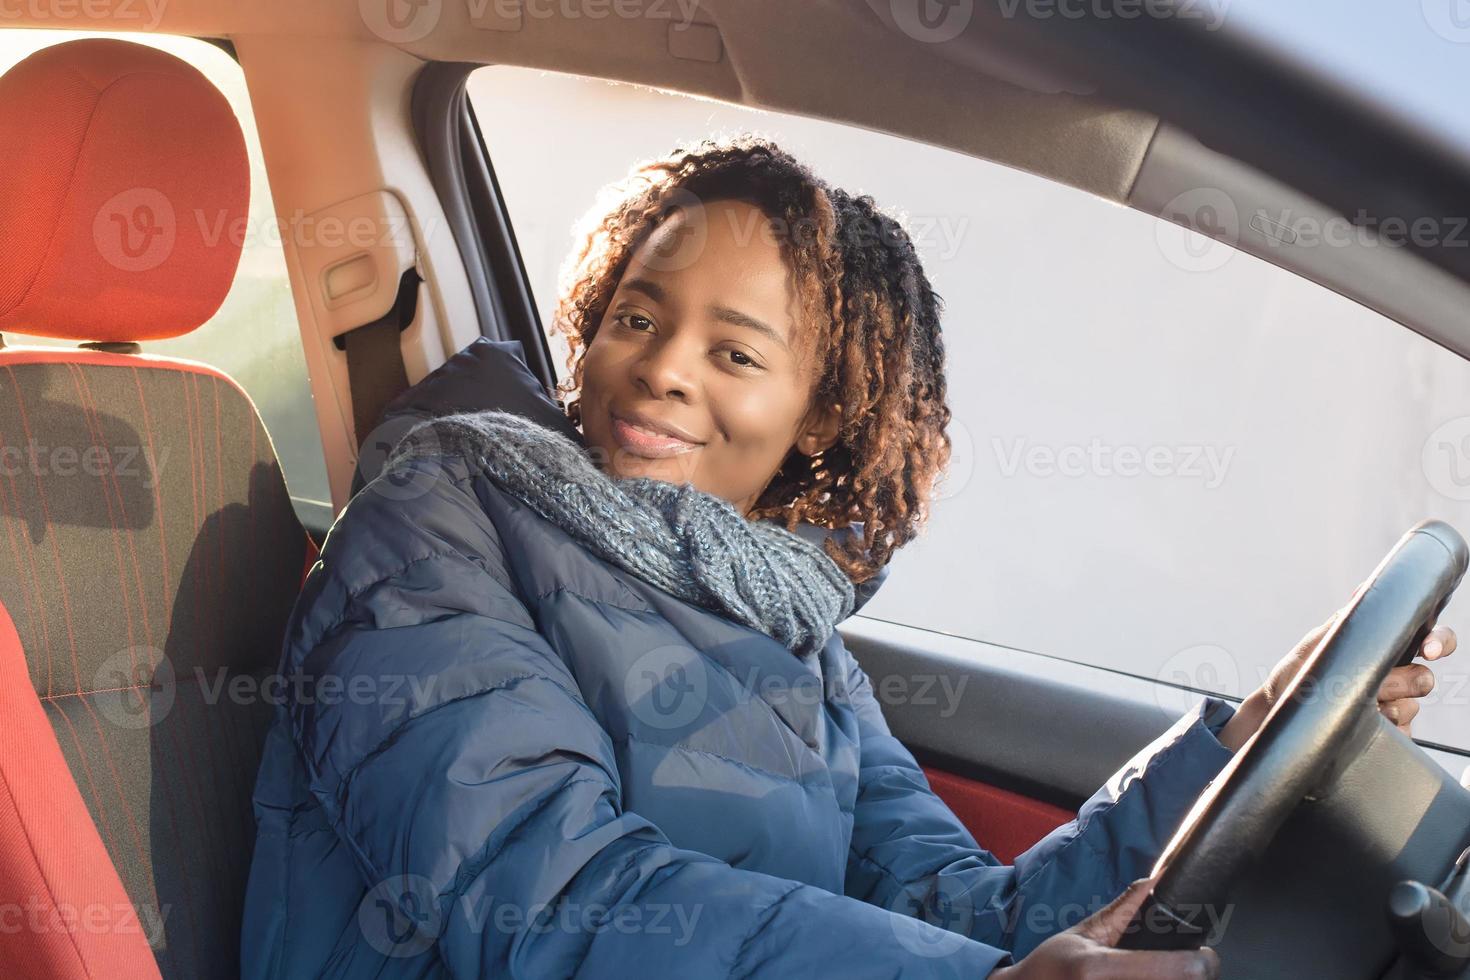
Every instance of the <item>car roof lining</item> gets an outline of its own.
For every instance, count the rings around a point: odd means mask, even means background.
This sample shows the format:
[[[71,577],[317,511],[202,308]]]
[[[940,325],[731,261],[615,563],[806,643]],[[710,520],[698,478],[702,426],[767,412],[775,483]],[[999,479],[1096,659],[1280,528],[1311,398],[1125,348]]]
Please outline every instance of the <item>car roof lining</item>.
[[[1306,206],[1310,199],[1238,161],[1194,143],[1172,126],[1161,130],[1158,116],[1043,84],[1026,87],[1014,82],[1017,72],[966,60],[903,36],[879,14],[888,5],[871,0],[626,0],[646,16],[521,16],[514,26],[497,16],[511,0],[483,0],[477,3],[441,3],[439,21],[427,36],[393,45],[423,60],[513,65],[636,84],[740,105],[838,122],[939,146],[1028,172],[1164,218],[1171,196],[1161,193],[1187,179],[1195,186],[1239,188],[1251,204],[1277,212]],[[1284,248],[1255,234],[1247,223],[1237,246],[1350,297],[1465,355],[1470,354],[1470,332],[1449,313],[1464,302],[1467,285],[1405,250],[1376,249],[1373,262],[1360,250]],[[195,0],[163,6],[156,30],[216,38],[251,37],[259,50],[274,35],[330,37],[379,46],[388,44],[366,26],[358,0],[301,4],[293,0]],[[686,21],[698,32],[717,32],[717,60],[706,60],[675,40]],[[515,0],[530,9],[551,10],[553,0]],[[55,28],[55,19],[27,22],[23,14],[13,25]],[[873,84],[832,84],[835,78],[875,80]],[[88,25],[108,29],[105,17]],[[1318,203],[1310,213],[1331,215]]]

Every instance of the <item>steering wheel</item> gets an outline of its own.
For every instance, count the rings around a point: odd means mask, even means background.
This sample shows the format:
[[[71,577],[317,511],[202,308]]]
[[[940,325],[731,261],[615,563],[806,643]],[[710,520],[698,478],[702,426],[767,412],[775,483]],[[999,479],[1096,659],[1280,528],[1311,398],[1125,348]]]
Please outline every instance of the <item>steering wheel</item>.
[[[1156,884],[1118,946],[1127,949],[1196,949],[1205,942],[1214,911],[1225,908],[1237,880],[1261,855],[1300,802],[1326,790],[1389,722],[1376,711],[1376,692],[1392,667],[1410,662],[1464,574],[1470,559],[1464,539],[1446,523],[1430,520],[1411,528],[1386,556],[1271,709],[1261,726],[1199,798],[1155,865]]]

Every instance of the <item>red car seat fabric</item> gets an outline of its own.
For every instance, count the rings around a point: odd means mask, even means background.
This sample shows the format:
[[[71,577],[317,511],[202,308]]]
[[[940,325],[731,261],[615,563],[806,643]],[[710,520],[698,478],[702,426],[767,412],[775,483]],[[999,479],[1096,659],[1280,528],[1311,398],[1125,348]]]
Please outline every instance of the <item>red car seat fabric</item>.
[[[237,119],[224,96],[192,65],[161,50],[121,40],[94,38],[43,48],[0,75],[0,236],[8,252],[0,265],[0,330],[85,341],[127,342],[172,337],[192,331],[215,313],[233,281],[240,255],[249,197],[248,155]]]
[[[67,767],[40,701],[34,697],[19,636],[6,609],[0,605],[0,712],[6,720],[0,727],[0,906],[6,910],[0,928],[25,946],[25,956],[6,956],[7,976],[21,980],[46,980],[59,976],[103,976],[127,980],[158,980],[158,969],[141,924],[111,862],[75,784],[65,777]]]
[[[250,798],[271,706],[270,676],[307,556],[308,539],[296,520],[271,444],[248,398],[226,377],[199,366],[123,365],[128,357],[87,351],[57,352],[42,361],[32,351],[0,351],[0,600],[11,613],[25,658],[28,683],[54,733],[67,767],[51,774],[58,790],[73,777],[110,857],[150,933],[166,977],[232,976],[236,968],[239,917],[254,835]]]
[[[931,788],[961,820],[974,837],[1004,863],[1009,863],[1052,831],[1076,817],[1076,813],[983,782],[926,766],[922,768]]]
[[[0,888],[42,905],[67,903],[136,922],[133,933],[111,925],[83,934],[26,926],[0,935],[0,977],[237,978],[241,908],[255,837],[251,797],[266,726],[281,694],[275,675],[284,627],[307,564],[309,539],[297,520],[270,440],[250,399],[229,377],[206,365],[150,355],[38,347],[0,349],[0,601],[11,629],[0,633],[6,680],[5,738],[0,739]],[[157,49],[117,39],[87,39],[47,47],[0,76],[0,238],[0,329],[81,341],[140,342],[187,333],[214,315],[234,281],[249,193],[248,159],[238,122],[224,97],[192,65]]]

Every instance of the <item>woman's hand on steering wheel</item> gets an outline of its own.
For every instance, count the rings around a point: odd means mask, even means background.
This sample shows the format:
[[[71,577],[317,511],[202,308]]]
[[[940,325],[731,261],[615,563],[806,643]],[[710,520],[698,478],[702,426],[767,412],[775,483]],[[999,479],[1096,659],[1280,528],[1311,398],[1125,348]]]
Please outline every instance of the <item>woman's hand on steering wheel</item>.
[[[1220,962],[1215,950],[1205,947],[1195,950],[1153,951],[1116,949],[1117,944],[1134,919],[1154,883],[1153,879],[1142,879],[1135,882],[1108,906],[1069,929],[1047,939],[1016,965],[1002,968],[989,974],[990,980],[1182,980],[1213,980],[1219,976]]]
[[[1277,698],[1301,669],[1322,638],[1348,609],[1344,608],[1307,634],[1276,666],[1264,684],[1248,696],[1220,734],[1220,742],[1233,751],[1238,750],[1258,728]],[[1379,711],[1407,735],[1412,735],[1411,724],[1420,709],[1419,700],[1433,690],[1435,678],[1430,667],[1421,662],[1393,668],[1385,678],[1377,694]],[[1436,625],[1425,638],[1418,655],[1427,661],[1441,660],[1453,653],[1457,645],[1456,633],[1447,626]]]

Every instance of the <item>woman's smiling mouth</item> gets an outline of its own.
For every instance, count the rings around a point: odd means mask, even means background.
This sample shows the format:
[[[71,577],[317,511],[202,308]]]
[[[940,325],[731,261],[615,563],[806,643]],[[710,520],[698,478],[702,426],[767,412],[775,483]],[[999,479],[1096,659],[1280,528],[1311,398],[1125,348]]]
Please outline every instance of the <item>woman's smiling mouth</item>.
[[[700,447],[702,443],[679,437],[640,420],[630,420],[612,413],[611,429],[613,437],[623,449],[646,458],[666,458],[684,454]]]

